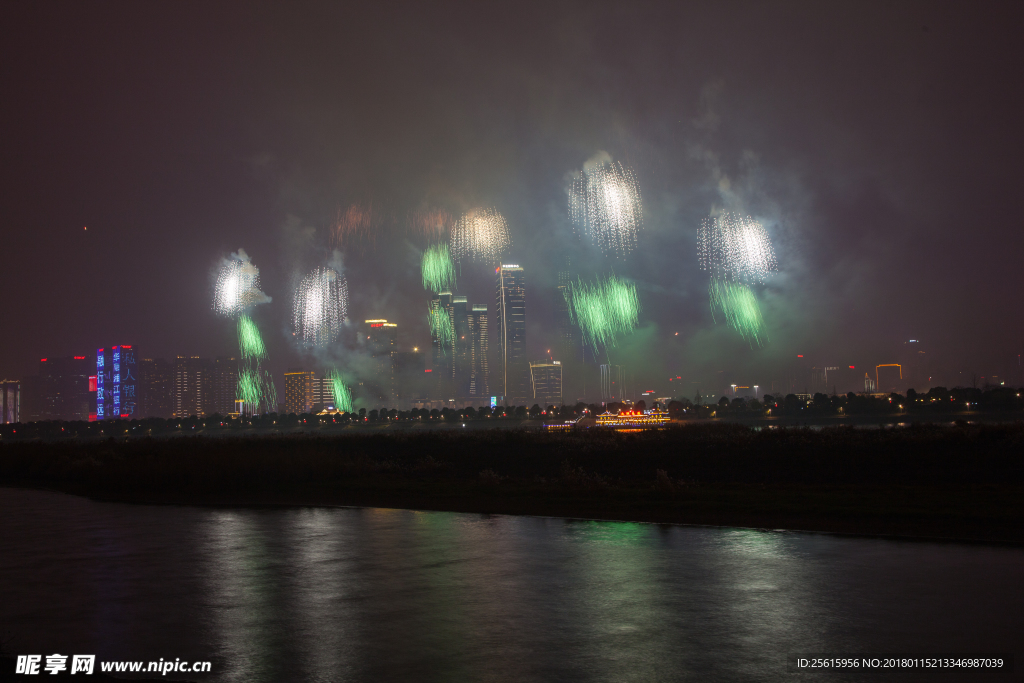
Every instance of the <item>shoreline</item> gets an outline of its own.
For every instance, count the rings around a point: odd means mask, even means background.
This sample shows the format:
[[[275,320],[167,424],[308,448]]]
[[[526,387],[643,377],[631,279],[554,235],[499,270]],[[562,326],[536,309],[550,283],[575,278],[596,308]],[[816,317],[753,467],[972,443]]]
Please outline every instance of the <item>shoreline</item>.
[[[563,501],[548,505],[522,501],[498,500],[486,505],[474,505],[469,499],[454,505],[434,504],[422,497],[408,498],[389,496],[358,495],[356,500],[349,496],[311,496],[302,494],[261,496],[201,496],[185,497],[158,495],[145,496],[98,494],[70,487],[56,487],[25,482],[0,482],[0,487],[79,496],[95,502],[135,505],[221,509],[252,509],[279,510],[305,508],[381,509],[462,514],[518,516],[581,522],[654,524],[713,529],[730,529],[784,533],[818,534],[899,541],[976,544],[997,546],[1024,547],[1024,529],[1019,533],[998,533],[1013,531],[1007,527],[996,528],[986,527],[987,534],[969,533],[949,534],[949,524],[937,519],[897,520],[888,519],[858,520],[801,512],[774,514],[752,511],[734,511],[730,513],[704,509],[686,514],[669,506],[646,510],[646,514],[599,516],[598,508],[607,506],[571,506]],[[977,524],[963,524],[958,528],[978,530]],[[798,519],[808,523],[803,525],[795,523]]]
[[[195,437],[66,442],[0,443],[0,485],[78,494],[98,501],[231,507],[334,506],[383,508],[818,532],[991,543],[1024,544],[1024,422],[1007,425],[912,425],[903,429],[857,430],[762,429],[717,423],[624,434],[602,430],[566,433],[490,430],[219,438]]]

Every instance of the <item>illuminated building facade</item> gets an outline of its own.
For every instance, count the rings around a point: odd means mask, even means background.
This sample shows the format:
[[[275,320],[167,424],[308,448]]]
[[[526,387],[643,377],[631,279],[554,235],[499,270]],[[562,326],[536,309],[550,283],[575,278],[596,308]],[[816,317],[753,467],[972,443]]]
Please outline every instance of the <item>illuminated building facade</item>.
[[[97,349],[96,372],[96,420],[121,419],[138,419],[138,370],[135,351],[129,344]]]
[[[433,385],[431,392],[434,397],[447,399],[454,398],[454,377],[455,367],[454,363],[455,351],[454,338],[446,338],[441,332],[441,327],[446,324],[451,324],[452,316],[452,292],[440,292],[437,297],[430,302],[430,314],[437,322],[432,326],[431,333],[432,356],[431,381]]]
[[[285,373],[285,381],[284,414],[296,414],[311,413],[317,401],[315,394],[322,394],[320,383],[317,380],[315,371],[292,368]]]
[[[138,363],[139,378],[138,395],[138,414],[139,418],[156,417],[167,419],[174,416],[174,364],[162,359],[140,359]]]
[[[21,421],[20,415],[21,383],[15,380],[4,380],[0,382],[0,424],[13,424]]]
[[[389,322],[385,319],[364,320],[366,341],[373,359],[373,376],[370,381],[368,388],[373,398],[392,406],[396,400],[395,355],[397,348],[397,324]]]
[[[623,366],[617,365],[604,364],[600,366],[601,378],[601,398],[604,403],[621,401],[627,398],[626,391],[626,374]]]
[[[468,333],[471,341],[469,351],[469,376],[468,397],[474,399],[489,399],[490,393],[489,370],[488,306],[484,304],[472,304],[467,318],[468,326]]]
[[[235,403],[238,380],[238,359],[229,357],[218,357],[213,362],[211,368],[211,397],[206,406],[209,412],[218,414],[223,416],[235,412]]]
[[[495,389],[500,392],[499,400],[509,401],[522,400],[528,396],[527,381],[528,366],[525,359],[526,326],[525,321],[525,282],[523,268],[514,264],[504,264],[496,269],[496,296],[495,327],[498,339]]]
[[[625,410],[618,413],[605,413],[596,417],[597,426],[619,429],[628,428],[649,428],[666,426],[670,421],[668,410],[654,409],[647,411]]]
[[[214,411],[208,409],[212,387],[210,363],[196,356],[178,356],[175,361],[173,383],[173,418],[184,418],[192,416],[202,417]]]
[[[543,407],[547,405],[561,405],[563,401],[562,393],[563,371],[561,363],[557,361],[539,361],[530,363],[530,377],[532,393],[532,398]]]

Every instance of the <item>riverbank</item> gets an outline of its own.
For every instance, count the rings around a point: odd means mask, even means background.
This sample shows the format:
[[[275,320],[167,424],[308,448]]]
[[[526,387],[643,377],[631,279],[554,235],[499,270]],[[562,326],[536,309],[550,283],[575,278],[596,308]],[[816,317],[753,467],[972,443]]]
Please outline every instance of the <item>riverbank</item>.
[[[106,440],[102,442],[17,443],[0,445],[0,485],[53,489],[104,500],[140,503],[239,506],[344,505],[750,527],[1016,543],[1024,543],[1024,423],[1004,425],[915,425],[898,429],[751,429],[740,425],[704,424],[630,434],[595,431],[551,434],[515,431],[441,432],[324,437],[306,436]]]

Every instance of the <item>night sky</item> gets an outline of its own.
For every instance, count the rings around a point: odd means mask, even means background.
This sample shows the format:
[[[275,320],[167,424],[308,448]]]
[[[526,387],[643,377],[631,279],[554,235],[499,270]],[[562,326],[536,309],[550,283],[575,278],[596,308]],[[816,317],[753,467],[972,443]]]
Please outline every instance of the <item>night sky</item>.
[[[368,200],[399,215],[426,205],[457,212],[493,205],[507,217],[514,241],[509,260],[526,268],[529,356],[541,359],[555,343],[556,271],[567,253],[585,279],[613,273],[636,281],[643,308],[638,329],[613,350],[614,360],[635,369],[640,388],[669,392],[668,374],[711,388],[720,370],[743,383],[783,381],[797,353],[818,364],[867,366],[894,361],[907,338],[919,339],[942,366],[936,381],[954,385],[961,376],[1014,373],[1024,339],[1022,202],[1024,122],[1024,12],[1018,3],[692,3],[372,3],[322,6],[293,3],[7,3],[0,29],[2,145],[0,375],[13,379],[34,372],[39,357],[79,354],[114,344],[135,344],[143,357],[236,355],[234,327],[211,311],[213,271],[221,258],[243,247],[261,271],[263,289],[274,301],[256,309],[275,371],[322,363],[295,349],[289,329],[294,278],[332,259],[326,233],[339,209]],[[711,320],[707,274],[697,268],[696,237],[701,218],[724,208],[760,219],[772,237],[781,271],[758,291],[771,342],[754,350],[729,327]],[[374,247],[343,252],[352,320],[383,316],[399,324],[401,348],[429,345],[418,244],[392,231]],[[607,259],[578,239],[566,213],[567,176],[601,152],[635,169],[643,195],[644,223],[637,250],[624,259]],[[464,272],[461,292],[473,303],[494,304],[493,269]],[[343,366],[352,345],[332,351]]]

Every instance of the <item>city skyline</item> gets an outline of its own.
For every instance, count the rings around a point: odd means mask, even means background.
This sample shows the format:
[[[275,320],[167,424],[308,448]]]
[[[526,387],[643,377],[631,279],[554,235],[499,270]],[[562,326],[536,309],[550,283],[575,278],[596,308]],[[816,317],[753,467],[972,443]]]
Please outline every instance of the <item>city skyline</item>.
[[[457,295],[490,305],[491,255],[527,268],[530,290],[523,363],[558,355],[564,309],[557,291],[569,257],[574,280],[592,284],[613,276],[634,286],[641,306],[635,328],[615,341],[611,363],[628,365],[646,389],[678,376],[701,386],[718,386],[723,372],[739,382],[787,383],[800,355],[825,368],[896,363],[907,340],[924,339],[941,384],[955,386],[1018,372],[1024,333],[1018,310],[1021,231],[1012,198],[1021,130],[1009,115],[1021,95],[997,76],[1013,41],[991,39],[1013,22],[963,21],[927,5],[868,9],[844,22],[831,23],[824,9],[804,8],[767,37],[761,29],[770,9],[644,7],[622,11],[594,7],[592,21],[617,27],[609,47],[591,40],[566,7],[501,23],[487,41],[459,29],[468,18],[412,9],[401,15],[429,31],[411,34],[391,21],[391,10],[311,10],[319,19],[301,40],[287,31],[278,8],[251,9],[252,30],[226,29],[213,41],[201,27],[230,21],[222,7],[173,14],[159,7],[129,7],[123,18],[140,28],[129,36],[80,7],[51,15],[20,10],[25,27],[6,42],[9,99],[1,114],[14,135],[4,168],[8,199],[1,211],[6,261],[0,276],[9,333],[0,344],[0,378],[19,379],[36,373],[37,358],[77,355],[116,339],[129,341],[153,358],[238,356],[236,332],[211,305],[218,266],[241,249],[260,270],[259,295],[246,300],[267,352],[254,369],[274,376],[310,361],[359,375],[368,361],[355,333],[316,353],[296,342],[291,322],[296,284],[318,268],[344,278],[349,321],[386,317],[401,326],[403,351],[430,345],[419,258],[458,223],[490,243],[451,242]],[[729,24],[737,48],[724,54],[706,31],[682,41],[645,37],[650,22],[687,26]],[[701,226],[729,226],[710,253],[720,259],[709,306],[709,271],[701,270]],[[394,53],[350,29],[361,21],[379,25],[411,51]],[[370,70],[359,70],[333,50],[338,38],[337,25],[352,48],[376,57]],[[777,44],[794,45],[771,72],[751,81],[748,69]],[[762,263],[735,251],[742,231],[761,240]],[[810,51],[820,25],[830,25],[829,49]],[[567,390],[592,392],[567,364]],[[950,45],[984,33],[983,51]],[[337,79],[347,83],[346,95],[311,85]],[[480,51],[474,66],[452,59],[462,49]],[[860,37],[871,30],[886,49],[868,49]],[[490,311],[490,347],[499,347],[497,317]],[[518,52],[523,36],[532,36],[536,51]],[[916,90],[907,95],[904,76],[912,71]],[[81,83],[74,97],[61,83]]]

